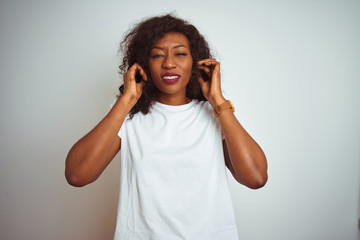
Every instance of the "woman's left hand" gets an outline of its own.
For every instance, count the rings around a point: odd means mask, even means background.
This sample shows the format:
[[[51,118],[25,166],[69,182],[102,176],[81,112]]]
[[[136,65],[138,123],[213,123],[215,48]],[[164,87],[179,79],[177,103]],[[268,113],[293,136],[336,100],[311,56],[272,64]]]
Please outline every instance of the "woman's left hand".
[[[200,83],[203,94],[213,107],[213,108],[218,105],[226,101],[222,94],[221,87],[220,67],[220,63],[218,62],[214,59],[205,59],[198,61],[198,68],[204,71],[207,76],[209,77],[209,81],[204,81],[200,74],[198,78],[199,83]]]

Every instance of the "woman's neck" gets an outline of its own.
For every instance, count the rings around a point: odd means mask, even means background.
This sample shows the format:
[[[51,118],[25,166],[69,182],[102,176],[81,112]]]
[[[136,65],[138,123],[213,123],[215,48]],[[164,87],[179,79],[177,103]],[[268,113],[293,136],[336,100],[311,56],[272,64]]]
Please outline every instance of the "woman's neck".
[[[162,94],[157,97],[157,101],[163,104],[170,105],[175,105],[173,106],[179,105],[183,105],[188,103],[191,102],[191,99],[188,98],[184,95],[165,94],[164,94]]]

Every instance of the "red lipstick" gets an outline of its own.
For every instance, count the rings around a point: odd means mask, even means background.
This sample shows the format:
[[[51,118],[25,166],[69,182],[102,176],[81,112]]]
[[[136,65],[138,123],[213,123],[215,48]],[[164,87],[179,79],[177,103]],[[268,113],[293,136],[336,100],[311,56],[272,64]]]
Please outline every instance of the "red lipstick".
[[[162,73],[161,77],[164,82],[168,84],[173,84],[177,82],[180,78],[180,75],[174,72],[167,72],[163,74]]]

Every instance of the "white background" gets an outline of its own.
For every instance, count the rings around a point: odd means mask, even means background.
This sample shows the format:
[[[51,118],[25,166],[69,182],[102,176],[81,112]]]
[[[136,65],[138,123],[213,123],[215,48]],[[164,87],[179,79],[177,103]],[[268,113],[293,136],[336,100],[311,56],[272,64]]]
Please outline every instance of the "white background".
[[[112,239],[115,225],[119,183],[119,157],[118,155],[96,182],[83,188],[75,188],[68,185],[64,177],[64,160],[71,146],[98,123],[107,112],[121,82],[121,78],[117,73],[119,64],[118,45],[127,30],[142,18],[169,12],[173,12],[193,23],[208,40],[215,56],[221,63],[224,95],[235,103],[237,118],[262,147],[267,156],[269,165],[269,181],[264,188],[254,191],[239,185],[229,176],[240,239],[345,239],[358,240],[360,145],[360,2],[347,0],[281,1],[260,0],[246,1],[105,1],[20,1],[0,0],[0,106],[1,118],[0,137],[0,240],[22,239],[81,240]]]

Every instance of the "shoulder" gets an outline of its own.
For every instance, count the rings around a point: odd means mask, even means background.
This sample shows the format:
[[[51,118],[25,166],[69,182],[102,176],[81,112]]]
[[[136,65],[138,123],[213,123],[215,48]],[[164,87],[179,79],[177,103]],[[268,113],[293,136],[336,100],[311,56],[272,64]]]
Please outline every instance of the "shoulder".
[[[212,118],[214,117],[213,112],[213,110],[211,104],[207,101],[201,101],[195,100],[195,104],[198,110],[204,112],[207,116]]]

